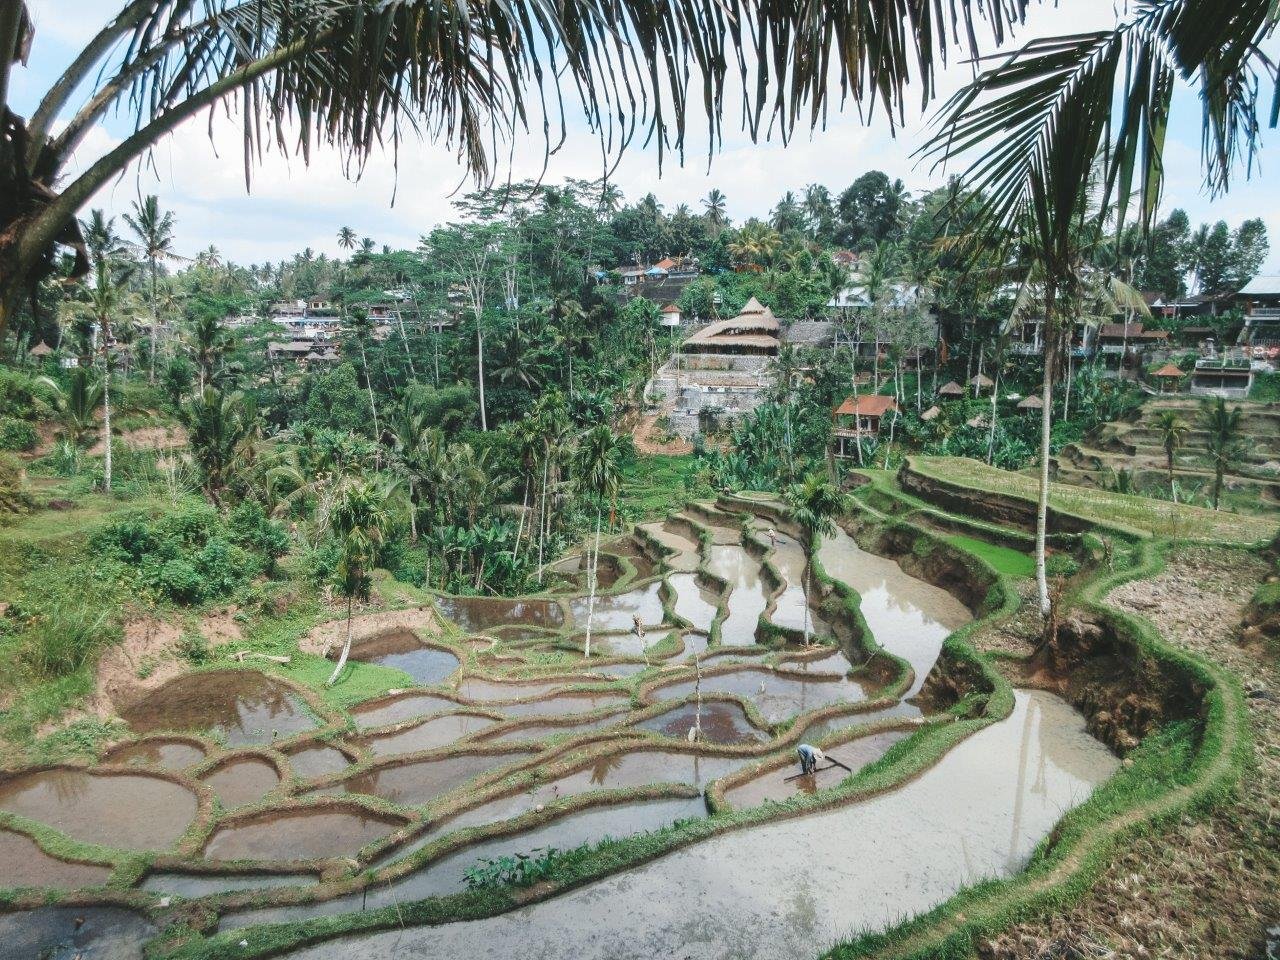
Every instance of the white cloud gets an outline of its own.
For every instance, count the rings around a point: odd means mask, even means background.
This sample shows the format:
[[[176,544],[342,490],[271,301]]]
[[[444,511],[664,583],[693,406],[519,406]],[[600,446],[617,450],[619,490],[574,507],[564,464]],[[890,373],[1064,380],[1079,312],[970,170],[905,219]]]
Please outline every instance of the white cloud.
[[[239,124],[217,115],[210,140],[208,117],[193,119],[155,149],[149,165],[105,187],[93,201],[114,213],[123,212],[138,193],[156,192],[177,214],[179,248],[190,254],[212,243],[237,262],[284,258],[306,246],[336,255],[336,230],[343,225],[392,246],[413,246],[419,235],[450,216],[450,192],[470,186],[455,155],[441,146],[411,142],[401,148],[398,169],[386,153],[372,156],[357,183],[345,178],[339,157],[331,150],[317,150],[310,166],[272,150],[254,171],[251,196],[245,193]],[[633,146],[612,177],[631,199],[652,191],[670,208],[683,201],[694,207],[713,185],[726,192],[734,219],[764,215],[783,192],[819,181],[838,191],[867,169],[880,168],[917,190],[942,181],[911,156],[929,135],[924,118],[914,115],[895,139],[879,113],[867,128],[852,109],[830,115],[828,128],[790,141],[753,144],[745,134],[727,130],[722,151],[706,164],[706,120],[697,106],[689,119],[688,160],[680,167],[670,158],[659,178],[655,150]],[[1197,127],[1191,122],[1182,140],[1172,139],[1168,147],[1166,206],[1183,205],[1194,220],[1264,216],[1277,243],[1273,262],[1280,263],[1280,220],[1276,189],[1261,178],[1238,185],[1228,198],[1210,202],[1201,192]],[[48,52],[82,39],[101,18],[101,0],[33,0],[38,27],[51,34]],[[1033,8],[1021,37],[1081,31],[1115,21],[1112,0],[1074,0],[1069,4]],[[570,176],[592,178],[601,173],[600,151],[594,138],[577,124],[565,146],[551,158],[545,174],[551,182]],[[516,179],[539,175],[543,159],[539,140],[530,136],[518,144],[509,170]],[[79,156],[96,157],[126,131],[112,123],[93,132]],[[944,96],[969,79],[970,65],[955,62],[940,76],[939,93]],[[737,104],[729,103],[726,118],[737,118]],[[1196,121],[1194,101],[1187,105]]]

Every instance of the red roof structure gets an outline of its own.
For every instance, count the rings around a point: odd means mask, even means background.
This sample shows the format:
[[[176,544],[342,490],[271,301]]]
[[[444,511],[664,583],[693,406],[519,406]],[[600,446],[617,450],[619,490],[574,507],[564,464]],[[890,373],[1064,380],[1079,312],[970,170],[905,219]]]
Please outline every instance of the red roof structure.
[[[1182,370],[1172,363],[1168,363],[1152,373],[1152,376],[1164,378],[1181,378],[1186,375]]]
[[[898,405],[892,396],[873,394],[864,394],[857,397],[848,397],[835,411],[835,416],[850,416],[881,417],[890,410],[898,410]]]

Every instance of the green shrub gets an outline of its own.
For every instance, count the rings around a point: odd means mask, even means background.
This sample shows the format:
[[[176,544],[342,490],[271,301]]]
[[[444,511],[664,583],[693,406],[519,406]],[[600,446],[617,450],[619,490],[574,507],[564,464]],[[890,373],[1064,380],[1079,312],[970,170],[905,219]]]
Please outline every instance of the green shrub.
[[[287,554],[290,546],[289,535],[282,524],[268,517],[260,504],[254,500],[245,500],[232,510],[228,518],[228,527],[233,541],[238,545],[261,556],[265,561],[265,569],[268,574],[274,574],[277,560]]]
[[[28,451],[35,448],[39,439],[38,435],[33,424],[27,421],[11,417],[0,417],[0,450],[17,451]]]
[[[27,576],[14,603],[14,612],[24,625],[19,637],[19,647],[24,664],[37,676],[52,679],[73,673],[89,662],[104,646],[118,641],[122,634],[117,612],[123,599],[120,567],[106,560],[61,567],[54,573],[44,568]]]
[[[1073,557],[1065,553],[1053,553],[1046,558],[1045,565],[1046,575],[1050,577],[1070,577],[1079,571],[1079,564]]]

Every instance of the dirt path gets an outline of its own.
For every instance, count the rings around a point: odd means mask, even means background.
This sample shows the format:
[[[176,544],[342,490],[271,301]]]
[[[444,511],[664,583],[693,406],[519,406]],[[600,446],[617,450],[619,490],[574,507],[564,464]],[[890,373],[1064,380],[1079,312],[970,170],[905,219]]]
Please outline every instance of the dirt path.
[[[1044,960],[1064,958],[1265,958],[1267,930],[1280,924],[1280,716],[1280,668],[1236,643],[1241,613],[1268,566],[1261,559],[1240,552],[1188,547],[1170,556],[1167,569],[1154,579],[1123,584],[1108,597],[1112,604],[1149,618],[1167,639],[1229,668],[1241,679],[1247,693],[1259,764],[1246,774],[1239,798],[1206,819],[1186,818],[1139,839],[1106,869],[1088,896],[1071,910],[1045,921],[1017,925],[995,940],[979,944],[978,956],[1000,960]]]

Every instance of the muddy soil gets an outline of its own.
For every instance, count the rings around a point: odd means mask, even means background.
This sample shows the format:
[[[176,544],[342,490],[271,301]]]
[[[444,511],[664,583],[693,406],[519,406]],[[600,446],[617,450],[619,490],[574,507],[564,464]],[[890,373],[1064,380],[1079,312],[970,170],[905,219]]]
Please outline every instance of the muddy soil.
[[[1109,601],[1152,620],[1166,639],[1229,667],[1245,684],[1256,746],[1257,766],[1246,773],[1239,798],[1204,817],[1182,818],[1132,842],[1112,862],[1083,901],[1062,913],[1016,926],[993,940],[979,945],[979,956],[1001,960],[1054,960],[1077,957],[1263,960],[1267,957],[1267,929],[1280,926],[1280,742],[1280,670],[1275,660],[1238,644],[1240,616],[1268,567],[1262,559],[1239,552],[1185,547],[1170,556],[1166,570],[1153,579],[1123,585],[1111,594]]]

